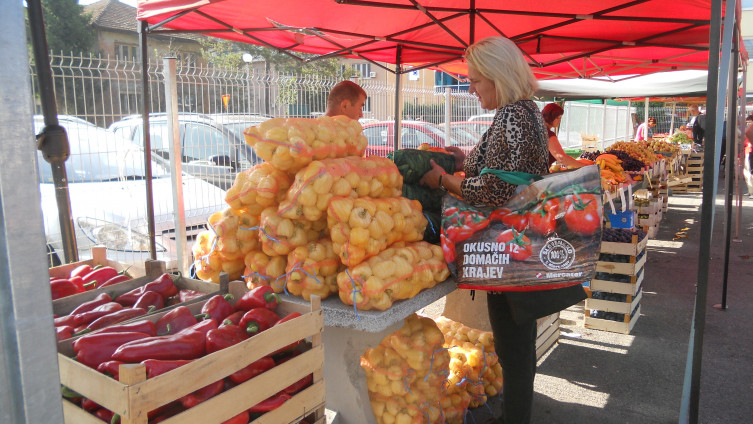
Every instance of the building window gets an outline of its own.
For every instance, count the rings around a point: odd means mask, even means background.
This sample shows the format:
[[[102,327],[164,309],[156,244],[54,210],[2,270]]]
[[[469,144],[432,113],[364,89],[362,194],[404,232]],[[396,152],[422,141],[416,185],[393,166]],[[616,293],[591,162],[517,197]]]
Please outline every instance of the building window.
[[[116,58],[123,60],[132,61],[136,61],[139,55],[138,52],[138,46],[134,45],[120,44],[115,44],[115,54]]]
[[[352,68],[357,72],[360,78],[365,79],[372,78],[370,68],[370,63],[360,63],[358,64],[352,64]]]
[[[363,107],[363,112],[368,113],[369,113],[372,111],[371,104],[371,98],[367,97]]]
[[[435,92],[443,92],[445,88],[450,87],[454,91],[468,91],[469,83],[465,82],[461,79],[454,77],[451,75],[443,72],[435,71],[435,80],[434,84]]]

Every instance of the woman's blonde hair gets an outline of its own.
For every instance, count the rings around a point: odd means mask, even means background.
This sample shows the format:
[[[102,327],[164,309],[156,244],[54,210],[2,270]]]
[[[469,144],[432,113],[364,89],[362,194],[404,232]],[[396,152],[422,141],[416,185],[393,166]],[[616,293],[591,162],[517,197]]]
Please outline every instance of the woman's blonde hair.
[[[531,98],[538,88],[538,83],[524,57],[515,43],[505,37],[489,37],[481,40],[468,47],[465,52],[464,56],[468,64],[494,83],[497,93],[498,107],[520,100]]]

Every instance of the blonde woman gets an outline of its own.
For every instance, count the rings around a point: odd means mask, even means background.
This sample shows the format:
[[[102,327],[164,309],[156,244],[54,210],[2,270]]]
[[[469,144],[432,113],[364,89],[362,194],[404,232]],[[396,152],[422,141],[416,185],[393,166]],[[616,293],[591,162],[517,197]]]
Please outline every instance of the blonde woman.
[[[470,204],[482,204],[490,206],[500,206],[507,202],[516,191],[517,186],[503,181],[491,174],[480,175],[481,169],[488,168],[542,175],[548,172],[549,137],[542,115],[531,98],[538,85],[527,63],[517,46],[511,40],[501,37],[491,37],[479,41],[468,48],[465,55],[470,83],[469,92],[475,94],[484,109],[496,111],[491,125],[474,148],[463,161],[464,178],[449,174],[436,164],[422,178],[421,183],[432,188],[441,188],[461,197]],[[536,365],[536,319],[557,312],[583,300],[586,296],[583,287],[579,284],[561,289],[525,292],[503,291],[487,291],[489,319],[495,341],[495,348],[501,362],[503,371],[503,396],[504,424],[530,423]]]

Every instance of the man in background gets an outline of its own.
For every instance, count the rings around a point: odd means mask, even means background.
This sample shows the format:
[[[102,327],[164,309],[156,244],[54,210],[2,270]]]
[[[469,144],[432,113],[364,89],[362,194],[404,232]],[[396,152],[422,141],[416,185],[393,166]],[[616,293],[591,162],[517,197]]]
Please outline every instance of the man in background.
[[[330,92],[327,101],[327,108],[324,116],[331,116],[344,115],[352,119],[357,120],[363,116],[363,107],[366,101],[367,95],[364,89],[357,84],[349,80],[345,80],[335,85]]]
[[[697,105],[693,105],[698,114],[692,119],[693,123],[687,125],[692,129],[693,139],[695,143],[702,145],[705,139],[705,125],[706,115],[699,109]]]

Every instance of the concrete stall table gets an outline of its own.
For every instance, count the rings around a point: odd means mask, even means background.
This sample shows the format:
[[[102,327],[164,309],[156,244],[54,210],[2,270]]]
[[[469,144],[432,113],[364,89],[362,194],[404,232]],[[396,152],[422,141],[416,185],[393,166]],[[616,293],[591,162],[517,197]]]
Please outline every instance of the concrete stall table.
[[[386,311],[356,311],[353,306],[346,305],[336,295],[321,301],[324,318],[323,344],[325,355],[325,361],[323,371],[326,388],[326,407],[337,415],[329,423],[345,423],[376,424],[369,400],[365,373],[360,365],[360,357],[367,349],[376,347],[386,336],[401,328],[405,318],[442,298],[456,289],[455,280],[451,277],[432,288],[424,290],[411,299],[397,301]],[[281,295],[288,301],[299,303],[308,303],[303,298],[287,295]]]

